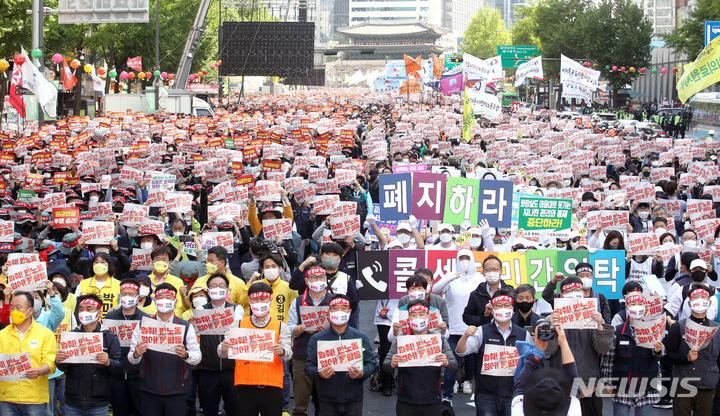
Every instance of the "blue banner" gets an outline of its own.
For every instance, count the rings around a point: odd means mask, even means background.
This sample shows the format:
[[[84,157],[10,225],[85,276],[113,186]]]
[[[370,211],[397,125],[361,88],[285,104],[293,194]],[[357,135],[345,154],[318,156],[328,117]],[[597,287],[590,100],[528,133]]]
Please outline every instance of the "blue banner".
[[[400,174],[387,174],[379,176],[380,208],[381,217],[385,220],[407,220],[411,214],[412,200],[412,175],[408,173]]]
[[[478,212],[478,223],[482,220],[487,220],[490,227],[497,228],[511,228],[514,195],[513,190],[513,181],[480,180],[480,194],[479,196],[480,204]]]
[[[593,267],[593,289],[599,293],[605,295],[607,299],[622,299],[622,289],[625,283],[626,267],[626,252],[623,250],[598,250],[590,255],[590,262]]]

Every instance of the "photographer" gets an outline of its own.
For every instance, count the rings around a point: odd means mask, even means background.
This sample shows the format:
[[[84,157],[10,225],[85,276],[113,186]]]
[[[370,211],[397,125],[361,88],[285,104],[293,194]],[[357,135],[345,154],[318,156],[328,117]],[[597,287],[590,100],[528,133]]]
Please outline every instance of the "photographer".
[[[271,254],[281,256],[282,261],[280,275],[281,281],[290,282],[291,270],[297,261],[297,251],[293,248],[290,240],[284,241],[280,239],[273,241],[269,241],[259,237],[251,239],[249,246],[253,260],[242,264],[240,268],[242,272],[242,277],[244,281],[249,282],[253,275],[260,270],[258,259],[264,256]]]

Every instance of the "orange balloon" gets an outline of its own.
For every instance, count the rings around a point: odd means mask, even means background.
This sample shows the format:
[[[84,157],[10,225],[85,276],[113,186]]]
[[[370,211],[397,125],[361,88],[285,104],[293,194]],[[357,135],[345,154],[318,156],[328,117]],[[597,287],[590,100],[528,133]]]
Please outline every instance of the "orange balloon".
[[[79,61],[80,60],[74,59],[70,62],[70,65],[73,69],[77,69],[81,65]]]
[[[133,79],[135,78],[135,73],[131,72],[129,73],[128,74],[128,79],[132,80]]]

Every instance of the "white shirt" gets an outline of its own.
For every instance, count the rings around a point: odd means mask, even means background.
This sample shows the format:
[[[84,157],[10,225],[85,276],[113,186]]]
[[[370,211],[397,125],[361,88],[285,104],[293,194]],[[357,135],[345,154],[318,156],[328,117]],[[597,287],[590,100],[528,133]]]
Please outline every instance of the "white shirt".
[[[449,331],[449,335],[462,335],[466,330],[468,326],[464,323],[462,316],[469,299],[471,293],[485,280],[481,273],[476,273],[472,276],[467,278],[455,278],[454,273],[450,272],[433,286],[433,293],[437,295],[444,295],[448,307]]]
[[[691,310],[689,304],[689,295],[683,303],[683,288],[676,284],[672,285],[679,287],[671,293],[668,298],[668,303],[664,308],[673,316],[678,315],[678,320],[686,319],[691,316]],[[714,321],[718,313],[718,299],[714,296],[710,296],[710,306],[707,312],[707,318]],[[682,311],[681,308],[681,302],[682,304]]]
[[[478,328],[474,335],[470,336],[466,341],[466,347],[465,352],[461,353],[456,351],[457,355],[461,357],[468,356],[466,355],[477,353],[483,343],[483,334],[482,327],[478,327]],[[493,320],[492,323],[496,326],[497,330],[501,333],[505,341],[510,336],[513,327],[512,322],[505,331]],[[532,337],[528,331],[524,331],[526,332],[526,337],[525,341],[529,343],[533,343]]]
[[[193,325],[188,325],[185,334],[185,346],[188,357],[184,361],[191,365],[197,365],[201,361],[202,355],[197,342],[197,339]],[[128,357],[128,361],[132,364],[139,364],[142,360],[144,356],[140,356],[137,360],[134,356],[135,349],[140,343],[141,336],[140,333],[141,324],[135,327],[132,337]],[[173,313],[169,320],[164,322],[172,322],[175,316]],[[162,320],[158,317],[156,317],[157,320]]]

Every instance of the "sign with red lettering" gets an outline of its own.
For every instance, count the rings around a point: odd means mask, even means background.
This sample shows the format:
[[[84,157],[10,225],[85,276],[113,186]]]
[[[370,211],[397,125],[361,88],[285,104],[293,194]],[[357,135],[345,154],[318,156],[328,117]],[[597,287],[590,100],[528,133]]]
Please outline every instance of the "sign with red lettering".
[[[192,204],[193,196],[185,192],[168,192],[165,196],[165,201],[164,199],[165,207],[167,212],[171,212],[186,213],[192,209]]]
[[[197,333],[204,335],[224,335],[228,328],[234,321],[232,308],[226,307],[221,308],[205,309],[193,309],[193,320]]]
[[[102,324],[110,330],[110,331],[117,336],[121,347],[129,347],[131,343],[133,333],[135,329],[140,322],[139,320],[117,320],[103,319]]]
[[[204,251],[212,247],[217,246],[221,246],[226,248],[229,254],[234,252],[233,236],[231,232],[206,232],[202,234],[203,242],[202,247]]]
[[[316,212],[316,215],[328,215],[332,214],[335,205],[339,200],[339,195],[328,195],[326,196],[316,196],[313,201],[310,202],[314,204],[314,208]]]
[[[271,347],[275,344],[275,331],[250,328],[233,328],[228,331],[226,336],[231,344],[229,355],[229,359],[266,362],[272,362],[274,358],[274,354]]]
[[[441,335],[435,334],[428,334],[426,335],[403,335],[397,337],[397,353],[401,355],[402,361],[397,365],[400,367],[414,367],[441,366],[440,362],[435,360],[437,356],[442,353],[442,346]]]
[[[333,368],[335,372],[347,372],[351,366],[361,371],[363,367],[362,348],[362,339],[345,339],[334,341],[317,341],[317,361],[319,370],[329,367]]]
[[[513,376],[519,360],[519,355],[515,346],[510,346],[494,345],[488,344],[485,348],[482,361],[482,367],[481,374],[489,376],[498,376],[500,377]]]
[[[103,351],[103,334],[92,332],[88,333],[82,332],[62,332],[58,348],[62,350],[67,354],[67,359],[62,363],[73,364],[97,364],[98,362],[96,358],[97,354]],[[96,313],[101,313],[101,310]]]
[[[350,215],[352,216],[338,217],[330,217],[330,225],[332,232],[334,238],[340,238],[348,236],[356,236],[360,235],[360,215]]]
[[[720,327],[708,327],[687,319],[684,337],[687,344],[691,349],[700,350],[704,349],[710,342]]]
[[[300,316],[304,332],[311,332],[323,329],[329,324],[329,306],[300,306]]]
[[[635,330],[635,340],[637,346],[652,349],[654,349],[654,343],[660,341],[664,338],[666,322],[665,317],[661,315],[655,319],[650,321],[643,321],[635,320],[633,326]]]
[[[80,225],[79,208],[75,207],[76,208],[53,208],[52,211],[53,224],[53,228],[64,228],[77,227]]]
[[[83,239],[85,240],[85,244],[109,244],[114,237],[114,224],[110,222],[98,221],[87,221],[82,223]]]
[[[32,365],[29,352],[14,354],[8,354],[0,353],[0,381],[13,382],[27,379],[25,373],[32,368]]]
[[[628,239],[629,245],[629,249],[628,251],[634,255],[642,256],[643,255],[652,255],[660,246],[658,235],[654,233],[630,233]]]
[[[575,299],[571,298],[556,298],[554,304],[555,308],[554,311],[558,316],[558,323],[563,325],[564,329],[595,329],[599,327],[596,320],[592,318],[593,312],[597,312],[597,300],[594,298]]]
[[[165,322],[147,317],[143,317],[141,322],[140,333],[140,343],[147,343],[150,350],[175,355],[175,346],[182,345],[185,334],[185,327],[181,325]]]
[[[271,181],[262,181],[258,181],[255,187],[255,194],[254,199],[257,201],[281,201],[281,185],[279,182]]]
[[[8,268],[8,286],[12,288],[13,293],[22,292],[27,292],[40,290],[44,290],[46,285],[47,279],[46,262],[34,262],[30,263],[10,266]]]
[[[292,239],[292,219],[288,218],[287,219],[262,220],[263,229],[263,233],[266,239],[273,239],[277,236],[284,240]]]
[[[14,221],[0,221],[0,242],[14,242]]]
[[[121,224],[124,226],[136,226],[137,224],[141,224],[143,220],[149,218],[149,206],[128,203],[124,205],[123,211],[121,217]]]

